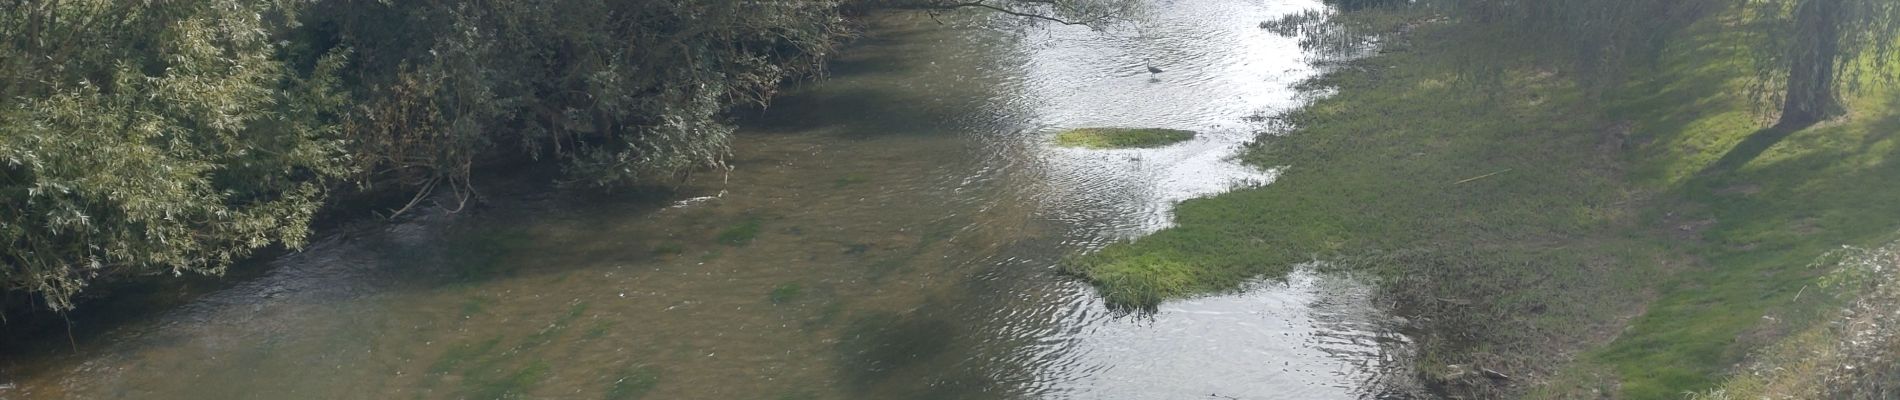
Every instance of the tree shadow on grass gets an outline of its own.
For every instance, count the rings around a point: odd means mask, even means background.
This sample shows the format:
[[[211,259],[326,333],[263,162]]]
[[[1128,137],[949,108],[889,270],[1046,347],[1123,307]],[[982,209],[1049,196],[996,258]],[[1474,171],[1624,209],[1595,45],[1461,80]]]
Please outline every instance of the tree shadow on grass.
[[[1775,145],[1806,126],[1796,126],[1792,127],[1776,126],[1759,130],[1751,134],[1731,148],[1720,158],[1700,171],[1697,175],[1702,176],[1708,176],[1731,172],[1752,161]]]

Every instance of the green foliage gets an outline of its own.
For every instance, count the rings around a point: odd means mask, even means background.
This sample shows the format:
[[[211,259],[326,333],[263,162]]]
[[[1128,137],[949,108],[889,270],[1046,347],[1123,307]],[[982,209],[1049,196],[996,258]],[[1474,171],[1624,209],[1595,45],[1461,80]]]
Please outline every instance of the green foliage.
[[[734,0],[477,2],[473,3],[240,0],[188,0],[157,2],[77,1],[0,3],[0,244],[0,291],[37,293],[52,309],[71,309],[73,296],[94,279],[116,275],[218,273],[232,262],[268,245],[301,246],[310,220],[333,189],[372,190],[383,186],[426,193],[441,187],[471,194],[469,173],[480,165],[526,159],[561,162],[573,183],[602,186],[659,181],[723,165],[732,128],[719,114],[734,104],[765,102],[781,82],[811,73],[848,30],[835,2],[750,2]]]
[[[1136,148],[1149,148],[1160,147],[1191,139],[1196,135],[1193,131],[1153,128],[1081,128],[1064,131],[1057,134],[1055,138],[1056,143],[1062,146],[1098,149]]]
[[[723,165],[731,128],[718,115],[734,103],[764,103],[781,81],[810,72],[846,32],[835,2],[751,2],[732,0],[677,0],[625,2],[562,1],[455,3],[405,2],[331,2],[317,7],[306,26],[320,41],[358,49],[362,55],[348,73],[361,83],[352,88],[359,105],[345,123],[345,135],[352,139],[360,168],[411,184],[437,180],[465,181],[470,168],[486,157],[509,153],[562,160],[573,182],[601,186],[672,177],[691,170]]]
[[[307,223],[321,203],[329,181],[349,173],[332,121],[344,102],[335,85],[348,53],[339,49],[316,57],[310,70],[285,68],[268,33],[278,29],[270,23],[295,11],[260,2],[201,0],[147,4],[105,1],[77,1],[42,4],[14,2],[0,5],[0,244],[0,290],[39,293],[50,309],[71,309],[71,297],[98,275],[217,273],[237,259],[269,244],[301,245]]]
[[[1674,31],[1723,8],[1728,0],[1686,0],[1680,1],[1618,0],[1422,0],[1419,4],[1442,11],[1453,18],[1499,30],[1497,34],[1472,38],[1498,47],[1509,48],[1514,57],[1534,58],[1545,67],[1568,72],[1571,77],[1587,84],[1586,89],[1614,88],[1631,68],[1654,61]],[[1472,77],[1487,77],[1497,74],[1495,70],[1477,69],[1465,74]],[[1484,62],[1473,62],[1477,66],[1490,65]]]

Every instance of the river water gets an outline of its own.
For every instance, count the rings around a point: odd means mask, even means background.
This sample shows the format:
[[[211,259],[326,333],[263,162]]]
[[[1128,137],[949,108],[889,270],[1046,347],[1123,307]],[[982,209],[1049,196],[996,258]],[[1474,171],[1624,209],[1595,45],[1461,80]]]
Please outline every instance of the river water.
[[[503,184],[483,190],[491,202],[478,211],[456,214],[430,211],[405,221],[348,228],[193,295],[148,294],[140,315],[79,320],[73,338],[3,356],[0,398],[277,399],[404,398],[813,399],[1340,399],[1390,397],[1407,339],[1389,329],[1367,286],[1346,278],[1305,272],[1260,282],[1241,292],[1165,303],[1150,314],[1109,310],[1087,284],[1056,272],[1061,258],[1166,227],[1173,202],[1269,182],[1274,175],[1229,160],[1260,128],[1247,117],[1299,105],[1302,95],[1288,86],[1317,72],[1296,41],[1258,28],[1259,22],[1322,5],[1308,0],[1181,0],[1159,2],[1125,26],[1104,32],[1063,26],[995,30],[980,18],[901,13],[875,16],[871,30],[833,63],[828,79],[788,91],[769,108],[743,117],[730,172],[698,174],[674,193],[583,194]],[[1149,150],[1076,150],[1049,144],[1056,129],[1090,126],[1151,126],[1202,131],[1190,142]]]

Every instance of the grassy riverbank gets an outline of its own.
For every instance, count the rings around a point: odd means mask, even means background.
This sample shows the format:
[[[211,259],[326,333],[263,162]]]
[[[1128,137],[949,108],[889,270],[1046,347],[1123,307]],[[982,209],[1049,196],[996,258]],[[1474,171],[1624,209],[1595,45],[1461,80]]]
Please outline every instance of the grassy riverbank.
[[[1149,306],[1166,299],[1233,289],[1250,277],[1282,275],[1292,264],[1316,259],[1381,277],[1387,298],[1409,316],[1423,346],[1419,366],[1438,391],[1479,395],[1521,393],[1539,397],[1571,397],[1606,391],[1630,398],[1669,398],[1710,387],[1754,350],[1802,329],[1836,296],[1810,286],[1827,268],[1809,268],[1820,255],[1839,246],[1876,244],[1895,228],[1900,188],[1881,184],[1899,178],[1900,168],[1885,162],[1897,147],[1890,133],[1900,129],[1883,89],[1864,90],[1849,100],[1856,112],[1844,119],[1793,132],[1760,131],[1763,119],[1745,96],[1750,56],[1735,50],[1744,38],[1719,13],[1677,33],[1655,67],[1640,68],[1625,86],[1604,91],[1590,90],[1534,61],[1533,51],[1500,42],[1482,27],[1429,23],[1388,45],[1383,54],[1351,63],[1309,84],[1337,89],[1337,94],[1284,116],[1297,130],[1264,138],[1243,156],[1249,164],[1287,167],[1276,184],[1183,203],[1176,211],[1177,227],[1076,258],[1068,268],[1093,281],[1118,305]],[[1477,367],[1513,375],[1508,382],[1478,378]]]

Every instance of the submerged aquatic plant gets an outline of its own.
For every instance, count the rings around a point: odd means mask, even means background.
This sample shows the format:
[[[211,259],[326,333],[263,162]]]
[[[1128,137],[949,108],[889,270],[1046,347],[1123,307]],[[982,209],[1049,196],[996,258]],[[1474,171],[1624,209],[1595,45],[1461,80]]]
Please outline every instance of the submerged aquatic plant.
[[[1196,132],[1183,130],[1155,128],[1079,128],[1058,133],[1055,140],[1058,145],[1069,147],[1078,147],[1095,149],[1148,148],[1160,147],[1192,139],[1196,136]]]

